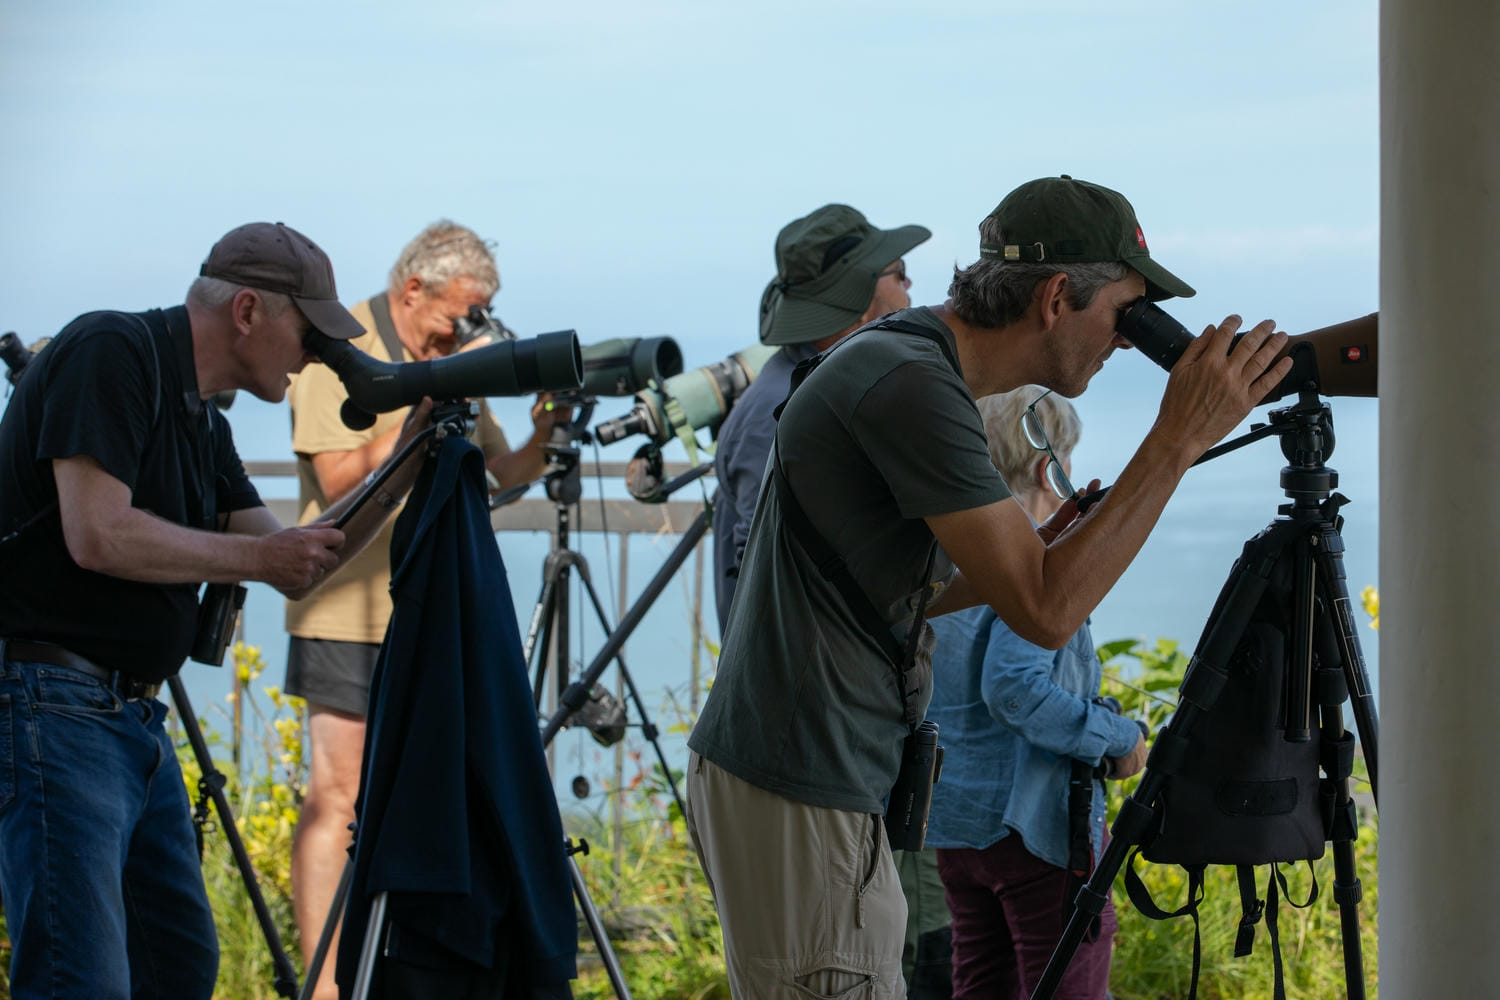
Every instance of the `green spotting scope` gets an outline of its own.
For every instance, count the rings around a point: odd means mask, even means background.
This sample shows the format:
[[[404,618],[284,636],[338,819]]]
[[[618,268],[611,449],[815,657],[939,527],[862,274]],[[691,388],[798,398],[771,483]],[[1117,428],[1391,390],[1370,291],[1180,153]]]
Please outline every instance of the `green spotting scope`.
[[[589,396],[629,396],[644,390],[650,385],[680,374],[683,369],[681,351],[671,337],[649,338],[617,338],[582,347],[581,352],[583,372],[581,392]]]
[[[602,444],[611,444],[634,434],[643,434],[658,444],[666,444],[676,435],[706,429],[715,433],[733,404],[753,381],[763,365],[779,348],[773,346],[755,345],[732,354],[723,360],[653,383],[635,394],[636,401],[628,414],[600,423],[594,432]]]

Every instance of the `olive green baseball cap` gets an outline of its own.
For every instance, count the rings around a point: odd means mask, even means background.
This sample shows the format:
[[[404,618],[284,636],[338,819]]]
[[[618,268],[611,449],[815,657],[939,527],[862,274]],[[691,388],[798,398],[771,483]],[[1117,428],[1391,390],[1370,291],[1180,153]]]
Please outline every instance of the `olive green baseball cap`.
[[[838,333],[855,323],[869,306],[882,270],[931,237],[929,229],[915,224],[884,231],[871,225],[862,213],[844,204],[828,204],[788,224],[779,232],[775,246],[777,274],[764,291],[760,306],[760,339],[766,345],[788,345],[816,341]]]
[[[1108,262],[1122,262],[1142,274],[1147,286],[1147,298],[1154,301],[1175,297],[1192,297],[1195,290],[1151,258],[1143,232],[1130,203],[1114,190],[1064,175],[1030,181],[1011,192],[986,218],[997,221],[1003,239],[1000,244],[980,243],[981,258],[1062,264]]]

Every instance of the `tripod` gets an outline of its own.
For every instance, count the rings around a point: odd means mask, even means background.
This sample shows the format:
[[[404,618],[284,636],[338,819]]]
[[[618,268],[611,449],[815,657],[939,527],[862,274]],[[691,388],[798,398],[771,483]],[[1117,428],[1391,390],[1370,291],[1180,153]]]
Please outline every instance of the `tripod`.
[[[1163,796],[1194,752],[1194,735],[1199,724],[1213,725],[1213,708],[1235,665],[1231,660],[1276,569],[1290,567],[1293,592],[1289,660],[1283,702],[1285,740],[1301,743],[1312,738],[1314,701],[1322,744],[1319,759],[1325,777],[1323,794],[1332,798],[1327,835],[1333,846],[1335,872],[1333,895],[1339,907],[1347,997],[1363,1000],[1365,992],[1357,906],[1362,894],[1352,852],[1358,826],[1348,784],[1355,746],[1344,728],[1342,702],[1350,698],[1372,791],[1377,794],[1377,722],[1373,695],[1354,624],[1342,561],[1344,548],[1339,510],[1349,499],[1335,492],[1337,473],[1324,464],[1334,445],[1331,410],[1311,389],[1303,389],[1297,405],[1270,413],[1269,422],[1203,456],[1205,461],[1265,437],[1278,436],[1289,463],[1281,472],[1280,485],[1291,502],[1278,507],[1278,518],[1249,543],[1222,591],[1181,684],[1179,707],[1155,739],[1137,789],[1126,798],[1111,830],[1112,838],[1093,873],[1076,898],[1070,919],[1031,1000],[1050,999],[1094,919],[1103,911],[1113,881],[1132,848],[1155,837],[1164,807]]]
[[[554,547],[543,566],[543,581],[523,645],[523,657],[530,665],[535,653],[534,698],[540,712],[548,659],[553,661],[558,704],[543,734],[543,747],[548,746],[558,730],[588,703],[599,675],[612,658],[638,714],[643,736],[652,744],[662,773],[682,814],[686,815],[685,804],[660,743],[658,729],[652,721],[620,651],[628,631],[617,640],[591,578],[586,558],[569,548],[571,517],[570,508],[578,502],[582,493],[578,448],[572,442],[587,439],[586,423],[593,404],[585,402],[583,416],[566,425],[558,424],[546,451],[550,467],[545,477],[546,494],[556,504],[557,522]],[[595,659],[598,670],[591,669],[586,679],[569,685],[571,607],[568,583],[575,569],[606,637],[607,654]],[[704,531],[689,529],[688,552]],[[661,590],[657,588],[640,609],[641,617]],[[672,572],[686,559],[685,551]],[[631,621],[630,630],[640,621],[638,617]],[[685,476],[673,486],[685,484]]]
[[[200,857],[204,848],[203,836],[208,820],[207,802],[211,799],[218,813],[221,828],[229,845],[257,919],[270,951],[275,972],[274,987],[279,996],[291,998],[297,994],[297,978],[295,970],[281,943],[280,936],[261,891],[252,864],[234,820],[231,807],[225,792],[226,778],[216,767],[181,679],[174,674],[168,681],[175,709],[191,744],[201,773],[198,784],[199,800],[193,816]]]

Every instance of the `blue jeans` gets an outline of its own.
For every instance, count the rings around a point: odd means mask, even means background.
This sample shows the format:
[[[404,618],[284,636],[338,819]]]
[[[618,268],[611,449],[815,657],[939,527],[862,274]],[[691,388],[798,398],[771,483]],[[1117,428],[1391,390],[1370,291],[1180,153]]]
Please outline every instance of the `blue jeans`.
[[[187,1000],[212,996],[218,961],[217,940],[197,855],[187,794],[171,741],[164,730],[165,706],[157,700],[122,701],[108,686],[85,674],[53,665],[10,661],[0,674],[0,888],[13,950],[10,986],[15,1000],[38,998],[169,998]]]

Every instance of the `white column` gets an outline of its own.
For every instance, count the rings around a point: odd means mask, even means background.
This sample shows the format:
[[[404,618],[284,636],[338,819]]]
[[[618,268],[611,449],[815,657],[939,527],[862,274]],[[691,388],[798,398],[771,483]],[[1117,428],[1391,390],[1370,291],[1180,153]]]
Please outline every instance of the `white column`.
[[[1500,791],[1500,325],[1500,4],[1492,0],[1383,0],[1381,9],[1380,540],[1381,613],[1379,698],[1383,741],[1380,756],[1380,995],[1397,998],[1500,996]]]

